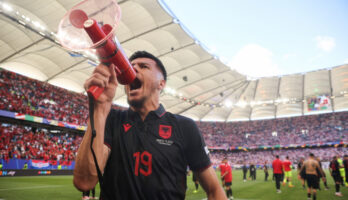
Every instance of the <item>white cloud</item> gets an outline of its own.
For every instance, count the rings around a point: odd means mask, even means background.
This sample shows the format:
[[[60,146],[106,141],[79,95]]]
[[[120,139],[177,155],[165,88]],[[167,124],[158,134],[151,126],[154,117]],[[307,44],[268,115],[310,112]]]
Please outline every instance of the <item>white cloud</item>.
[[[332,51],[332,50],[335,46],[336,45],[335,40],[333,37],[323,36],[317,36],[316,35],[315,40],[317,44],[317,47],[322,50],[328,52]]]
[[[348,58],[342,63],[347,64],[348,64]]]
[[[283,54],[283,59],[287,60],[290,59],[297,57],[295,56],[297,55],[293,53],[289,53],[284,55]]]
[[[231,60],[228,64],[231,68],[236,70],[242,74],[254,77],[274,76],[280,74],[280,71],[278,67],[273,58],[273,53],[269,50],[256,44],[248,44],[240,49],[237,53]]]

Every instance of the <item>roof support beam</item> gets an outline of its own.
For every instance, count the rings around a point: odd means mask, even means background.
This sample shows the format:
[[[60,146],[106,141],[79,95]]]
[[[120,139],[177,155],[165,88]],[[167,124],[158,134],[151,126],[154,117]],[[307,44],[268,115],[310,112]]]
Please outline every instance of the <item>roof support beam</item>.
[[[174,23],[172,21],[168,23],[167,23],[152,29],[148,30],[137,35],[129,38],[123,41],[120,41],[120,44],[123,44],[139,37],[147,34],[152,32],[153,31],[157,30],[170,25]]]
[[[178,113],[176,114],[180,114],[198,105],[194,105],[190,106],[190,107],[185,109],[182,111],[181,111]],[[238,88],[245,84],[245,80],[244,82],[240,82],[237,86]],[[212,96],[208,97],[204,100],[200,103],[206,103],[204,102],[208,101],[211,97]],[[180,102],[182,103],[176,104],[178,105],[183,103],[185,102]],[[229,88],[231,88],[235,86],[235,85],[231,87]],[[170,108],[173,107],[172,105]]]
[[[188,86],[192,85],[201,81],[205,81],[206,79],[211,78],[215,76],[219,75],[226,72],[231,71],[228,69],[226,70],[225,70],[209,75],[201,78],[195,81],[189,83],[175,89],[178,90],[184,88]]]
[[[44,40],[46,39],[44,38],[42,38],[26,46],[10,55],[1,60],[0,63],[2,63],[6,61],[16,55],[24,51],[37,44],[43,41]]]
[[[72,68],[86,61],[87,59],[85,58],[80,61],[76,63],[75,63],[72,65],[62,70],[48,78],[45,82],[47,82],[58,76],[63,73]]]
[[[213,60],[212,56],[211,58],[200,61],[190,65],[184,67],[176,71],[169,73],[168,76],[171,75],[173,75],[182,71],[186,70],[190,68],[198,65],[204,63],[208,62],[212,60]]]
[[[332,78],[332,70],[330,70],[332,69],[328,70],[329,75],[329,79],[330,93],[330,97],[329,97],[331,100],[332,112],[335,112],[335,108],[334,99],[331,98],[333,95]]]
[[[249,84],[251,82],[245,82],[238,87],[233,89],[233,91],[232,91],[227,95],[226,96],[226,97],[222,99],[218,102],[216,103],[218,104],[222,102],[228,97],[232,95],[237,91],[238,91],[238,89],[244,86],[245,86],[242,91],[241,93],[242,95]],[[210,113],[213,108],[212,109],[204,114],[200,119],[201,120],[207,115]],[[205,99],[204,103],[206,101]]]
[[[255,101],[256,91],[257,93],[257,88],[259,83],[259,79],[257,79],[256,82],[254,91],[253,98],[252,100]],[[249,120],[251,120],[252,110],[253,112],[253,107],[251,107],[249,115]]]
[[[281,78],[283,77],[279,77],[278,82],[278,88],[277,92],[276,99],[279,99],[280,95],[280,90]],[[277,113],[278,105],[274,104],[275,108],[274,109],[274,117],[276,120],[277,116]]]
[[[235,82],[230,82],[226,84],[215,87],[207,91],[204,91],[192,97],[189,98],[193,98],[192,99],[197,97],[203,94],[217,89],[218,88],[223,87],[223,86],[235,83],[238,83],[232,86],[227,88],[228,89],[235,87],[237,84],[237,86],[241,83],[246,82],[244,81],[242,82],[238,81],[240,82],[233,81]],[[181,102],[172,106],[171,106],[168,108],[166,109],[169,109],[180,104],[185,103],[187,102],[182,101],[184,102]],[[207,98],[210,98],[215,95],[217,94],[214,94],[211,96]]]
[[[227,117],[225,121],[226,123],[228,119],[231,115],[234,109],[234,107],[232,107],[228,115],[227,116]],[[239,101],[241,97],[244,92],[242,92],[241,95],[240,93],[236,99],[237,100],[238,98],[238,101],[235,102],[238,102]],[[250,82],[251,81],[249,81],[247,86],[246,86],[244,90],[245,92],[245,89],[249,86]],[[249,118],[250,120],[250,117]]]
[[[180,50],[183,49],[187,48],[187,47],[195,45],[194,41],[193,43],[190,43],[186,45],[175,49],[159,55],[156,57],[162,57],[169,54]]]

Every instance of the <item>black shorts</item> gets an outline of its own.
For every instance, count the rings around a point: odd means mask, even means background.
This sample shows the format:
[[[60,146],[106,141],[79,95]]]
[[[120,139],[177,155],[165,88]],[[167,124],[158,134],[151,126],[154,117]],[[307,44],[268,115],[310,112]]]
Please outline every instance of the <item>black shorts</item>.
[[[319,187],[319,177],[315,175],[311,174],[306,174],[306,176],[307,184],[308,188],[318,189]]]
[[[300,173],[300,177],[305,180],[306,179],[306,175],[304,170],[303,169]]]
[[[223,185],[228,187],[232,185],[232,182],[225,182],[225,185]]]
[[[343,181],[342,178],[340,174],[332,174],[332,176],[335,182],[343,183],[341,182]]]

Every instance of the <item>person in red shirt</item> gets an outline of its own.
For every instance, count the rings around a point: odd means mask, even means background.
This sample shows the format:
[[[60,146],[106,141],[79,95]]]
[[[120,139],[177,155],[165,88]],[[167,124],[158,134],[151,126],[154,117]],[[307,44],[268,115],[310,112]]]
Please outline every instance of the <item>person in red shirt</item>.
[[[229,199],[233,199],[232,192],[232,187],[231,189],[232,181],[232,169],[230,165],[228,163],[227,158],[224,158],[223,162],[224,164],[224,174],[222,176],[224,180],[224,183],[226,194],[228,198]]]
[[[286,158],[283,162],[284,177],[283,184],[284,185],[286,184],[286,180],[288,182],[289,186],[290,187],[294,187],[294,184],[293,186],[291,181],[292,177],[292,163],[289,159],[289,156],[286,156]]]
[[[282,161],[280,160],[278,155],[276,155],[276,159],[272,162],[273,173],[276,181],[276,185],[277,193],[281,193],[280,187],[280,183],[282,178],[283,172]]]
[[[220,174],[222,185],[224,188],[224,180],[223,175],[225,172],[225,164],[223,159],[221,163],[219,166]]]

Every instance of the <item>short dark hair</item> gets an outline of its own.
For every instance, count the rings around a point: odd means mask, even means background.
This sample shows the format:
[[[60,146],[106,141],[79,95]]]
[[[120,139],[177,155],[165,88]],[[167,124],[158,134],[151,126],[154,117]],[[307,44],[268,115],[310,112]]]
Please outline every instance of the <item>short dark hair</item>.
[[[165,68],[162,62],[156,57],[150,53],[146,51],[138,51],[134,52],[130,57],[129,60],[132,61],[138,58],[147,58],[151,59],[155,61],[158,67],[162,73],[165,81],[167,80],[167,73]]]
[[[274,156],[277,158],[279,158],[279,155]]]
[[[312,153],[310,153],[309,156],[314,157],[314,154]]]
[[[286,159],[289,159],[289,156],[286,156]]]

